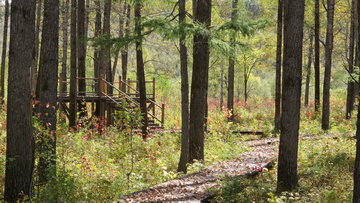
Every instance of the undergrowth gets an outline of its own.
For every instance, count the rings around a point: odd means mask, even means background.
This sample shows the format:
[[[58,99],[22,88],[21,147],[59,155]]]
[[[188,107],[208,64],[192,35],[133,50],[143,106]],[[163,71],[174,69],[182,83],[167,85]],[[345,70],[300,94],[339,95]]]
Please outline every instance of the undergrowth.
[[[141,190],[183,175],[176,172],[180,155],[181,133],[176,131],[162,132],[152,134],[144,141],[141,134],[132,130],[131,126],[138,126],[140,121],[138,115],[129,115],[125,113],[117,114],[116,126],[104,127],[104,123],[93,120],[86,126],[71,130],[68,130],[68,124],[59,122],[57,129],[57,153],[56,180],[54,175],[55,169],[51,168],[48,185],[39,186],[35,175],[33,202],[50,202],[56,197],[58,202],[112,202],[124,195]],[[226,133],[226,137],[214,132],[205,134],[205,163],[196,162],[188,167],[188,172],[193,173],[212,163],[232,159],[248,149],[243,145],[237,134]],[[4,189],[6,138],[6,126],[5,117],[6,113],[1,111],[0,116],[1,145],[0,150],[0,199],[3,194]],[[42,131],[39,123],[34,119],[38,133]],[[208,128],[213,128],[216,123],[210,122]],[[223,116],[221,123],[227,123]]]
[[[176,130],[181,130],[180,102],[169,98],[164,101],[166,108],[165,128],[171,131],[151,134],[145,142],[139,134],[133,132],[129,126],[139,125],[138,121],[124,115],[119,115],[117,127],[103,127],[96,121],[92,122],[93,127],[101,128],[101,132],[87,126],[72,130],[68,130],[67,124],[59,124],[57,128],[57,157],[56,180],[49,176],[49,184],[34,188],[34,201],[41,202],[47,202],[56,196],[59,202],[112,202],[121,196],[152,186],[183,175],[176,172],[180,155],[181,133]],[[265,201],[282,202],[299,201],[308,202],[325,201],[332,199],[339,201],[347,201],[351,199],[352,183],[351,175],[355,155],[353,151],[355,141],[350,138],[325,138],[314,140],[300,140],[299,167],[300,189],[292,193],[285,193],[279,196],[275,196],[276,170],[270,170],[251,180],[243,179],[230,182],[223,182],[224,189],[220,191],[217,201],[222,202],[258,202]],[[236,102],[234,112],[235,122],[227,122],[230,113],[227,109],[219,107],[216,99],[209,99],[209,114],[207,122],[208,133],[205,134],[205,164],[198,162],[188,167],[188,173],[197,171],[208,165],[221,161],[232,159],[248,149],[244,146],[243,141],[249,139],[256,139],[274,135],[274,102],[270,100],[252,100],[247,103],[241,102]],[[341,135],[352,135],[355,131],[355,113],[349,121],[344,120],[344,104],[338,101],[343,100],[332,96],[331,109],[331,129],[325,133],[321,128],[321,115],[314,115],[313,104],[306,108],[301,109],[300,135],[314,137],[326,134]],[[6,110],[0,110],[0,199],[2,198],[4,189],[6,138]],[[233,134],[232,130],[261,131],[265,132],[262,136]]]
[[[212,202],[274,202],[278,203],[287,202],[352,202],[353,176],[355,158],[355,139],[346,135],[335,139],[330,137],[323,137],[316,139],[301,139],[299,143],[298,173],[299,183],[299,188],[292,192],[286,192],[276,195],[276,191],[277,165],[272,169],[265,170],[253,179],[237,178],[221,182],[221,189],[217,190],[218,194]]]

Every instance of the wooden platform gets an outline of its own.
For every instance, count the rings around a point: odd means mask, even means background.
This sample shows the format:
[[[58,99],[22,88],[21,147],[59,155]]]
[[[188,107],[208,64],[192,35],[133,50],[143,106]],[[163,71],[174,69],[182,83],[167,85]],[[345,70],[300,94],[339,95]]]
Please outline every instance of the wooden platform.
[[[131,85],[139,82],[135,80],[122,80],[120,76],[117,81],[111,83],[105,80],[101,74],[100,78],[77,78],[77,84],[81,79],[83,83],[85,83],[86,91],[80,91],[77,85],[77,89],[76,100],[78,103],[83,102],[91,105],[91,115],[95,115],[95,111],[99,112],[97,116],[107,120],[107,125],[112,125],[114,122],[114,118],[113,113],[116,111],[130,111],[140,106],[139,91]],[[147,93],[147,114],[151,124],[149,127],[156,128],[162,128],[164,124],[164,116],[165,104],[160,105],[155,102],[155,81],[154,77],[152,81],[146,81],[147,86],[147,90],[152,90],[151,93]],[[60,110],[65,113],[69,119],[69,104],[70,100],[69,81],[63,79],[60,73],[59,82],[59,93],[58,98]],[[110,91],[113,94],[106,94]],[[95,108],[100,108],[99,111]]]

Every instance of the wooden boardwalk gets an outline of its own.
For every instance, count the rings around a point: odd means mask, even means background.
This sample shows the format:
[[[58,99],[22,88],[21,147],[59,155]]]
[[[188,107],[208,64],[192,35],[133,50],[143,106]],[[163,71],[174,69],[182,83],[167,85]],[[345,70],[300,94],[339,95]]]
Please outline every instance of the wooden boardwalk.
[[[79,105],[80,102],[85,103],[87,107],[91,105],[91,110],[87,110],[87,114],[91,114],[91,116],[96,116],[107,120],[107,125],[114,125],[114,117],[113,113],[116,111],[130,111],[137,107],[140,107],[139,101],[140,101],[139,95],[141,95],[137,89],[136,86],[139,81],[135,80],[123,80],[120,76],[117,81],[111,83],[105,80],[101,74],[100,78],[77,78],[77,88],[76,99]],[[151,81],[146,81],[147,89],[147,101],[147,113],[149,120],[149,127],[156,128],[162,128],[164,124],[164,120],[165,114],[164,115],[165,105],[163,104],[159,105],[155,99],[155,78]],[[63,78],[60,73],[59,82],[59,91],[58,98],[60,110],[65,113],[69,119],[69,110],[70,94],[69,87],[70,82]],[[78,86],[79,82],[85,83],[85,90],[80,91]],[[133,87],[134,83],[135,87]]]

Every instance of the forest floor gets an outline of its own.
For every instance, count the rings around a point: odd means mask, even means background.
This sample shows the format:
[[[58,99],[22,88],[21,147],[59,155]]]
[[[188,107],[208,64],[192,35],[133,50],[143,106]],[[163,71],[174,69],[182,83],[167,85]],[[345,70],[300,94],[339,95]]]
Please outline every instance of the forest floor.
[[[250,171],[261,170],[261,167],[275,158],[277,158],[278,140],[277,138],[264,138],[266,139],[244,141],[245,145],[251,149],[241,154],[236,158],[229,161],[219,162],[205,168],[198,172],[191,174],[148,188],[119,198],[117,202],[195,202],[199,202],[205,197],[209,196],[209,191],[213,188],[219,187],[219,181],[227,177],[232,177],[244,175]]]

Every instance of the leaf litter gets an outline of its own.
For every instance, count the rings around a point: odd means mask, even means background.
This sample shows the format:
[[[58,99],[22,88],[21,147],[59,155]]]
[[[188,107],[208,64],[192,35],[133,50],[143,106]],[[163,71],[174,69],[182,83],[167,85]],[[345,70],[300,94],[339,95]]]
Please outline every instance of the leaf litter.
[[[265,139],[246,141],[246,145],[252,149],[242,153],[233,160],[216,163],[198,172],[191,174],[157,185],[151,187],[119,198],[117,202],[127,202],[131,203],[150,202],[154,203],[161,202],[200,202],[200,200],[208,195],[208,189],[219,186],[218,180],[222,180],[224,176],[231,177],[243,175],[251,171],[258,170],[262,170],[261,166],[277,157],[278,144],[277,143],[278,139],[270,138]]]

